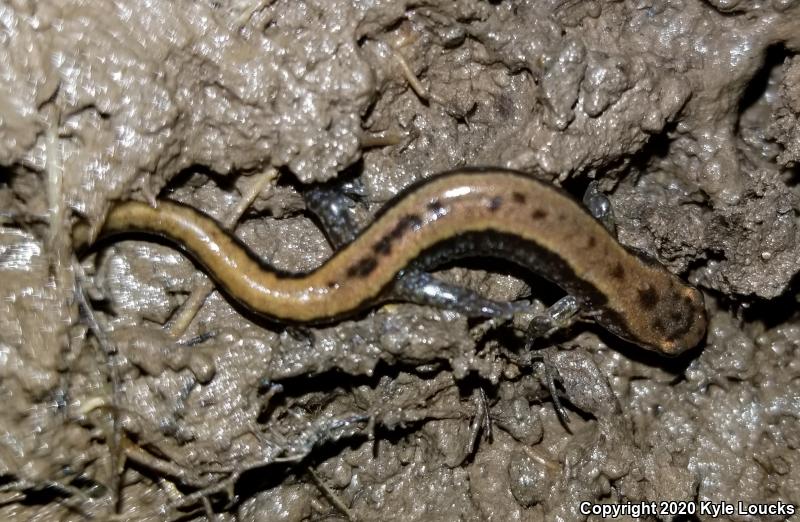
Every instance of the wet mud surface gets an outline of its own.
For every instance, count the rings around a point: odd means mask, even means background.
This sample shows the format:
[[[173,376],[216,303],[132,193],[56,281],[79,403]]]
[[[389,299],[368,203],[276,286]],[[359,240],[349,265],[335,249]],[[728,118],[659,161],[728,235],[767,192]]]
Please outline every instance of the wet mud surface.
[[[690,502],[800,503],[800,1],[390,1],[129,2],[8,0],[0,3],[0,514],[3,520],[519,520],[601,520],[581,513],[580,503]],[[215,291],[197,267],[172,246],[144,241],[117,241],[76,258],[71,233],[78,222],[97,228],[115,201],[169,198],[189,204],[224,222],[232,218],[236,236],[267,263],[286,271],[312,271],[333,251],[301,197],[312,183],[358,177],[366,189],[359,209],[361,224],[406,185],[440,171],[471,165],[506,166],[561,185],[578,197],[593,178],[612,201],[620,241],[649,255],[703,290],[711,322],[706,341],[675,360],[644,352],[585,322],[536,343],[537,350],[554,370],[570,424],[558,420],[542,366],[518,367],[507,357],[525,345],[515,324],[491,325],[450,312],[402,303],[380,306],[343,322],[311,327],[282,325],[255,317]],[[436,275],[499,300],[530,299],[548,306],[560,295],[533,275],[497,261],[480,259],[445,267]],[[787,517],[698,514],[678,520],[783,520]],[[196,315],[176,326],[192,298],[200,303]]]

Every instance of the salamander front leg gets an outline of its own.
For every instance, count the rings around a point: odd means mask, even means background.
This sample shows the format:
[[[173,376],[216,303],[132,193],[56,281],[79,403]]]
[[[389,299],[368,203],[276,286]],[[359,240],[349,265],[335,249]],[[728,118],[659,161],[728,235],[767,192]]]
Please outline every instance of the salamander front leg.
[[[577,299],[574,296],[568,295],[563,297],[544,311],[544,312],[534,315],[527,328],[525,353],[531,353],[535,340],[549,335],[556,331],[568,328],[574,323],[578,316],[580,309]]]
[[[544,383],[550,393],[556,413],[564,426],[568,428],[569,420],[567,411],[562,404],[560,398],[560,393],[556,385],[558,378],[558,371],[556,367],[545,353],[533,351],[534,342],[538,339],[547,336],[556,331],[565,329],[572,325],[578,317],[580,309],[575,297],[567,294],[543,312],[534,316],[528,326],[526,336],[526,345],[522,354],[523,364],[527,363],[530,367],[535,362],[541,363]]]
[[[599,190],[597,181],[591,181],[587,187],[583,197],[583,203],[592,216],[602,223],[611,234],[616,238],[616,225],[612,206],[610,201],[606,195]]]

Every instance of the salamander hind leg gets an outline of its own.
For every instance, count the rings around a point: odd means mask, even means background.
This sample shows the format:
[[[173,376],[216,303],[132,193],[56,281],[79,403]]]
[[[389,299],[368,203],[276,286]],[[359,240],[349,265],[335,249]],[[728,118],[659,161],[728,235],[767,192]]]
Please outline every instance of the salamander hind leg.
[[[531,320],[527,329],[526,342],[526,353],[532,350],[534,341],[539,338],[545,337],[556,331],[565,329],[572,325],[578,317],[578,313],[580,309],[577,299],[574,296],[568,295],[563,297],[540,314],[536,314]]]
[[[334,249],[338,249],[353,241],[361,228],[359,221],[359,211],[367,211],[360,208],[360,201],[366,193],[364,186],[359,179],[343,181],[335,181],[331,184],[318,185],[305,192],[303,196],[308,210],[316,217],[331,245]]]
[[[539,363],[542,371],[541,377],[544,385],[548,390],[553,401],[554,408],[562,424],[568,429],[569,417],[566,409],[560,399],[561,395],[556,384],[558,380],[558,370],[546,352],[534,352],[534,342],[538,339],[548,336],[554,332],[565,329],[572,325],[578,317],[578,313],[580,309],[577,299],[570,295],[563,297],[544,311],[533,316],[527,328],[525,347],[517,362],[526,367],[532,367],[534,363]]]

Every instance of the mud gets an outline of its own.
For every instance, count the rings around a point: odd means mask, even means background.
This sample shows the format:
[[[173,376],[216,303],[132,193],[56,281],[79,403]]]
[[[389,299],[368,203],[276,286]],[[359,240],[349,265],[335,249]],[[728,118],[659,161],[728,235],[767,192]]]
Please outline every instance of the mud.
[[[580,512],[581,501],[614,504],[663,500],[800,504],[800,71],[800,1],[398,1],[123,2],[79,0],[7,0],[0,3],[0,441],[0,517],[4,520],[477,520],[600,520]],[[562,185],[579,197],[591,178],[611,197],[620,240],[665,264],[705,291],[712,322],[706,343],[675,361],[646,354],[584,322],[537,343],[538,352],[557,372],[558,392],[569,416],[566,428],[556,414],[543,367],[521,368],[508,359],[525,341],[511,325],[489,325],[449,312],[405,304],[385,305],[339,324],[290,328],[254,317],[213,291],[180,337],[163,330],[206,277],[178,251],[165,245],[138,241],[115,242],[76,260],[69,232],[79,220],[97,227],[116,200],[170,197],[224,220],[259,175],[278,173],[239,220],[234,233],[266,262],[288,271],[312,270],[332,253],[324,234],[304,209],[302,191],[311,183],[359,176],[365,187],[362,221],[413,180],[467,164],[517,168]],[[533,276],[498,262],[475,260],[437,273],[500,300],[531,299],[550,304],[559,294]],[[786,517],[697,515],[682,520],[782,520]]]

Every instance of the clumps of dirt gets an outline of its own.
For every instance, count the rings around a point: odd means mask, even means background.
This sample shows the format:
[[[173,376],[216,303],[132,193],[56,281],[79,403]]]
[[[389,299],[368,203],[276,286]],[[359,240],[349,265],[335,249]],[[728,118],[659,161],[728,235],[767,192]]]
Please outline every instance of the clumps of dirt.
[[[292,1],[229,2],[156,0],[145,2],[13,0],[0,8],[0,285],[0,497],[3,520],[176,519],[304,520],[337,517],[353,520],[584,520],[580,502],[723,501],[753,503],[800,502],[799,322],[796,299],[800,254],[798,171],[800,152],[800,1],[500,2]],[[88,253],[74,253],[69,230],[79,221],[99,226],[107,209],[119,200],[167,198],[182,201],[224,222],[261,175],[271,180],[242,213],[233,233],[268,264],[287,271],[311,271],[332,254],[324,233],[304,209],[302,193],[311,182],[358,177],[364,188],[355,213],[363,227],[377,208],[415,180],[471,164],[516,168],[579,193],[594,178],[612,200],[620,240],[704,289],[712,322],[706,342],[675,361],[644,353],[584,322],[535,344],[546,365],[517,365],[524,324],[488,324],[445,311],[406,304],[387,305],[339,323],[320,326],[285,325],[254,317],[223,293],[210,294],[184,332],[163,329],[196,298],[206,276],[174,247],[137,240],[104,244]],[[532,299],[539,308],[559,297],[553,288],[514,267],[479,259],[436,275],[501,300]],[[565,405],[567,419],[558,417],[551,392]]]
[[[797,169],[800,164],[800,125],[797,116],[800,112],[800,65],[800,61],[795,57],[786,59],[781,71],[782,80],[779,86],[779,94],[776,98],[777,107],[773,114],[773,120],[769,130],[770,137],[783,146],[783,150],[779,153],[776,159],[784,167]]]

